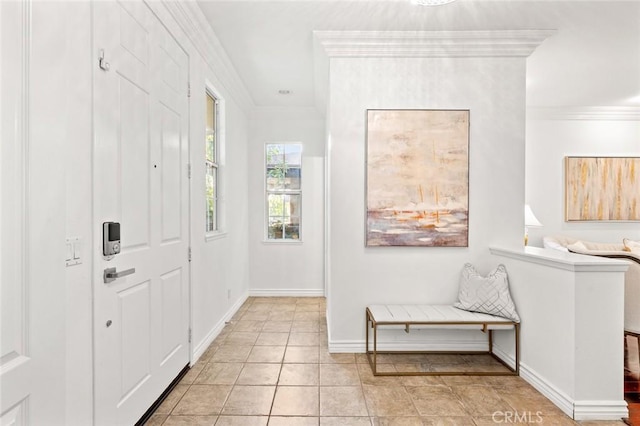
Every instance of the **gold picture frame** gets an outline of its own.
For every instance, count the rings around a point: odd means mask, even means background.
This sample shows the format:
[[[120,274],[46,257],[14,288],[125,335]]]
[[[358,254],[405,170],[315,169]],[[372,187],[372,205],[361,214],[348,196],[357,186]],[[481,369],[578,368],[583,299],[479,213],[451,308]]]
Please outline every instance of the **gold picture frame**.
[[[588,157],[566,156],[565,161],[565,221],[570,222],[598,221],[621,222],[640,221],[640,157]]]

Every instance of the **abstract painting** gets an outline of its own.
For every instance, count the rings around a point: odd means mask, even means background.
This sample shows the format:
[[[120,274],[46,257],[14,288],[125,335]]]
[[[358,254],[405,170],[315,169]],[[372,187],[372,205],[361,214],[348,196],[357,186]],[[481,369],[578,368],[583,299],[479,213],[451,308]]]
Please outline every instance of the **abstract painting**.
[[[565,221],[640,221],[640,157],[565,157]]]
[[[469,110],[367,110],[366,246],[377,246],[468,247],[469,130]]]

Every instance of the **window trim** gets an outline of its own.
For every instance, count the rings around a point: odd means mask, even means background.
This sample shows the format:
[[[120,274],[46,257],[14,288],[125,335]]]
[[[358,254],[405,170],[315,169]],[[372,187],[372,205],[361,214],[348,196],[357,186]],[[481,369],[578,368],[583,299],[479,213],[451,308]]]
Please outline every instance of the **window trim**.
[[[263,229],[264,234],[263,241],[264,244],[303,244],[303,238],[303,198],[304,187],[302,175],[304,152],[304,144],[299,141],[291,141],[287,142],[267,142],[264,144],[262,169],[263,177],[264,212],[263,217],[264,222]],[[289,190],[269,191],[267,185],[267,149],[269,145],[299,145],[301,154],[300,167],[300,188],[296,190]],[[298,239],[285,239],[287,238],[273,239],[269,238],[269,194],[283,194],[298,195],[300,206]]]
[[[216,240],[225,237],[227,234],[226,228],[225,201],[225,145],[225,103],[224,98],[220,96],[219,92],[207,81],[205,84],[205,106],[207,101],[207,96],[211,97],[215,103],[215,122],[214,120],[215,145],[214,162],[210,162],[207,158],[206,128],[205,127],[204,165],[204,171],[205,185],[204,189],[205,197],[205,221],[204,236],[205,242]],[[206,205],[208,200],[206,192],[207,166],[211,163],[216,171],[214,206],[214,229],[209,231]],[[205,108],[205,123],[207,118],[206,106]]]

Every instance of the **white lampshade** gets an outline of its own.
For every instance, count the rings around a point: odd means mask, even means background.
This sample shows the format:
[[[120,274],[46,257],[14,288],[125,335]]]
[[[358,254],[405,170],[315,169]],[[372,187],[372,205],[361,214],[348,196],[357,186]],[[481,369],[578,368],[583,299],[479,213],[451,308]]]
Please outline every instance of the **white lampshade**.
[[[532,211],[530,206],[525,204],[524,211],[525,227],[542,227],[543,225],[537,218]]]

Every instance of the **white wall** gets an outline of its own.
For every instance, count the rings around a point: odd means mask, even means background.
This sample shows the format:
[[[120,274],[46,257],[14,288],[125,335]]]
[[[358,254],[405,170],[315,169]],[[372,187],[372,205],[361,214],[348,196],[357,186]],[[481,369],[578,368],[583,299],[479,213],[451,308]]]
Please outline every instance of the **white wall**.
[[[329,288],[328,313],[331,350],[337,351],[362,351],[364,346],[364,313],[366,305],[374,303],[452,303],[457,295],[459,274],[464,263],[471,261],[485,273],[494,263],[487,248],[491,244],[514,246],[522,244],[524,190],[525,60],[521,58],[410,58],[379,59],[367,58],[331,58],[329,105]],[[365,192],[365,112],[367,108],[470,109],[469,248],[365,248]]]
[[[557,111],[534,110],[527,116],[526,150],[526,200],[544,227],[529,229],[529,244],[542,247],[542,238],[547,235],[562,234],[590,241],[611,242],[622,243],[623,237],[640,240],[640,225],[632,222],[564,222],[564,156],[640,156],[640,121],[616,119],[615,113],[607,113],[605,108],[601,118],[569,119],[567,112]]]
[[[233,312],[246,298],[249,285],[248,236],[247,157],[248,121],[243,111],[211,68],[198,55],[192,58],[191,102],[192,128],[191,132],[192,196],[191,224],[192,244],[192,309],[193,341],[195,357],[199,357],[220,331]],[[221,98],[220,134],[218,141],[222,152],[219,173],[221,187],[219,205],[220,233],[212,238],[205,238],[205,109],[205,93],[207,88],[215,90],[217,96]]]
[[[324,159],[325,121],[314,108],[255,108],[251,120],[249,160],[249,206],[250,294],[265,296],[324,296]],[[297,142],[303,144],[302,183],[302,221],[301,242],[291,243],[265,242],[265,194],[264,151],[266,143],[280,143],[282,142]]]

